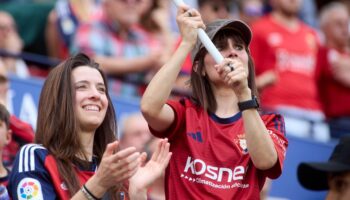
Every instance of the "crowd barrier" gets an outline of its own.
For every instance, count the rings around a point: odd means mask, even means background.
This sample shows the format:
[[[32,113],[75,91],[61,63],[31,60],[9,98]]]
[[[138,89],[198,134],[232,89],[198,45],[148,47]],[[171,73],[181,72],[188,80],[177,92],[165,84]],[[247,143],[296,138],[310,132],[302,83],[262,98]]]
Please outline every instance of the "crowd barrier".
[[[296,170],[299,163],[303,161],[327,161],[335,144],[330,142],[326,144],[304,139],[288,136],[289,141],[289,145],[284,166],[284,170],[282,176],[278,179],[273,181],[271,187],[270,196],[277,197],[283,199],[301,200],[318,199],[325,199],[326,192],[314,192],[303,189],[297,181]],[[35,129],[36,123],[38,102],[41,89],[43,83],[43,79],[21,79],[11,76],[10,79],[10,90],[8,98],[10,112],[14,114],[23,120],[31,124]],[[117,119],[125,113],[127,113],[139,111],[139,99],[133,98],[123,98],[112,96],[112,100],[115,108],[116,109]]]

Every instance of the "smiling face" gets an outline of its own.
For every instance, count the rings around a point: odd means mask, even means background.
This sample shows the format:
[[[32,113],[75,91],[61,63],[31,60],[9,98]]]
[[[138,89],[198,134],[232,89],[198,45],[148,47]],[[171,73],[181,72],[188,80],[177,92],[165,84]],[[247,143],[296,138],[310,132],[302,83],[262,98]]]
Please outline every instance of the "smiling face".
[[[86,131],[93,131],[97,129],[102,123],[106,115],[107,110],[108,106],[108,100],[106,94],[106,87],[103,79],[100,73],[97,69],[86,66],[79,66],[81,67],[74,68],[72,72],[72,79],[73,85],[75,92],[75,105],[77,121],[79,126],[81,130]]]

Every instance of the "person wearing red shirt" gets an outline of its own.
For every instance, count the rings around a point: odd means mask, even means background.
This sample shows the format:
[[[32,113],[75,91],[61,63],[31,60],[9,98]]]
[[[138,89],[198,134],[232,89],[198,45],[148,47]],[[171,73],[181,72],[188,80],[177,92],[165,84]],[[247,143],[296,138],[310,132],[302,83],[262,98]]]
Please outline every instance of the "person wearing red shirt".
[[[212,56],[208,54],[204,47],[197,39],[197,28],[204,28],[204,24],[198,11],[185,6],[179,8],[177,20],[183,40],[176,51],[170,59],[153,78],[147,88],[141,100],[141,110],[150,127],[153,134],[158,137],[168,137],[173,155],[166,173],[166,199],[258,199],[266,178],[277,178],[281,174],[288,142],[285,137],[283,117],[277,114],[259,114],[258,109],[258,103],[254,79],[254,67],[248,50],[251,39],[251,32],[248,26],[241,21],[231,20],[217,20],[207,25],[206,32],[224,57],[223,63],[216,64]],[[173,85],[181,69],[182,64],[188,54],[192,49],[193,61],[191,72],[191,79],[192,97],[175,101],[168,100]]]
[[[338,138],[345,134],[350,134],[350,54],[350,50],[347,42],[349,38],[349,23],[350,19],[348,10],[344,4],[339,2],[334,2],[327,5],[321,10],[320,17],[320,26],[325,38],[325,45],[320,50],[318,54],[316,75],[318,89],[323,107],[325,113],[330,127],[331,137]]]
[[[271,3],[273,11],[252,24],[252,31],[254,34],[250,48],[256,67],[256,71],[257,77],[256,81],[258,89],[261,91],[261,103],[264,110],[269,111],[277,111],[284,115],[285,119],[287,134],[302,137],[309,137],[324,141],[329,140],[329,135],[324,116],[318,96],[315,80],[315,65],[319,42],[315,31],[298,19],[298,14],[301,4],[301,0],[292,1],[278,0],[273,0]]]

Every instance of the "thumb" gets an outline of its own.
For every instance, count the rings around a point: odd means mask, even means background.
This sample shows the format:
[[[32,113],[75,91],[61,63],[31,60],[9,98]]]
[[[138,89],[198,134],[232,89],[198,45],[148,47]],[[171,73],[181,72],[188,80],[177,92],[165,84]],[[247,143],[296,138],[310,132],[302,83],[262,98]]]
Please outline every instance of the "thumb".
[[[119,143],[117,140],[113,142],[108,144],[105,151],[103,156],[108,156],[113,154],[117,148],[119,144]]]

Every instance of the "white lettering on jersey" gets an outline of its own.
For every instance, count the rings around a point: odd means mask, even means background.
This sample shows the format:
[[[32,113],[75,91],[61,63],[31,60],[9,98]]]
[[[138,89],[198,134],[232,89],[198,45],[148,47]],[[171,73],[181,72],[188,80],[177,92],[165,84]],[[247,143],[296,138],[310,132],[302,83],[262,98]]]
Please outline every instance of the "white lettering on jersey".
[[[17,187],[17,196],[19,200],[29,200],[27,199],[34,200],[42,200],[44,199],[43,196],[41,185],[39,181],[35,179],[31,178],[23,178],[19,183]]]
[[[309,76],[313,74],[314,73],[315,65],[315,56],[312,54],[299,54],[292,52],[290,52],[284,49],[279,49],[276,53],[276,55],[277,67],[279,71],[291,71],[304,74]]]
[[[185,168],[184,167],[184,172],[188,172],[190,170],[191,173],[197,175],[203,175],[208,178],[220,182],[222,182],[223,177],[224,173],[228,174],[227,182],[229,182],[239,180],[243,180],[243,176],[245,172],[245,170],[243,166],[236,166],[233,170],[229,168],[220,167],[220,168],[206,164],[203,160],[197,159],[192,160],[192,158],[188,156]]]

